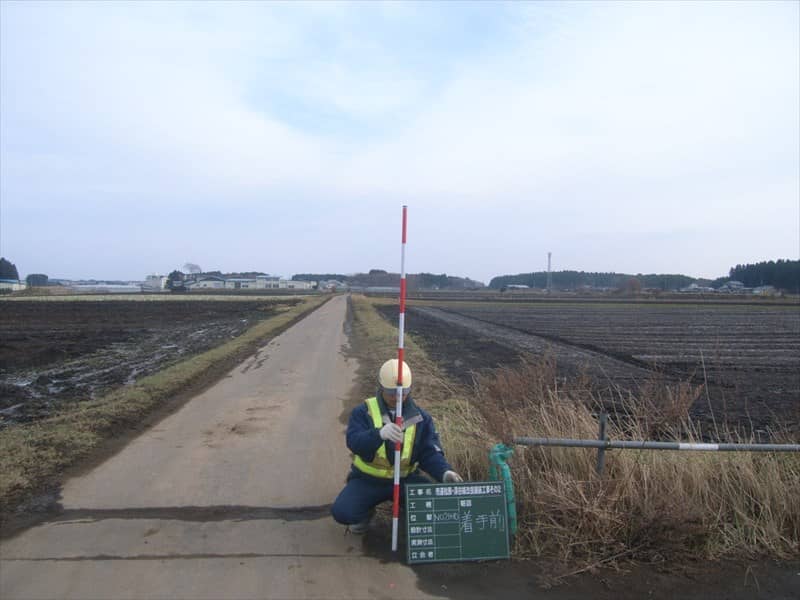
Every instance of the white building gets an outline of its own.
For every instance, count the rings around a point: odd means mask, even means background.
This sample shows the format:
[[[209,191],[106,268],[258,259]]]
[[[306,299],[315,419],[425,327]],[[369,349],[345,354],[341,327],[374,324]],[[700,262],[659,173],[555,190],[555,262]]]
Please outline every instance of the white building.
[[[27,285],[23,282],[13,279],[0,279],[0,290],[20,291],[26,289]]]
[[[227,289],[249,289],[258,287],[257,282],[257,278],[226,278],[223,286]]]
[[[313,289],[317,282],[311,281],[282,280],[278,283],[284,284],[286,289],[308,290]]]
[[[118,293],[133,294],[142,292],[141,284],[137,283],[120,283],[95,282],[91,283],[77,283],[68,287],[77,293],[92,293],[113,294]]]
[[[169,277],[155,274],[152,274],[147,276],[142,286],[142,291],[162,291],[166,289],[166,285]]]
[[[217,276],[206,276],[192,282],[187,282],[186,286],[190,289],[222,289],[226,287],[225,279]]]
[[[314,281],[303,281],[287,280],[272,276],[258,276],[256,287],[266,289],[284,289],[307,290],[313,289],[316,284]]]
[[[266,275],[260,275],[256,277],[256,287],[262,289],[277,289],[279,285],[280,278],[278,277]]]

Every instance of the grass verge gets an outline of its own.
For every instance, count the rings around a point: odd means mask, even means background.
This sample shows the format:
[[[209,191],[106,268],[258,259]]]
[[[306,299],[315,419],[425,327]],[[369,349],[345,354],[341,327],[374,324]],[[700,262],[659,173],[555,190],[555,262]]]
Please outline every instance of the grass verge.
[[[602,478],[595,473],[596,453],[583,448],[517,448],[510,463],[515,484],[519,523],[513,554],[520,558],[541,558],[552,561],[556,577],[632,560],[675,566],[698,560],[767,557],[793,560],[800,554],[800,455],[794,454],[683,452],[618,450],[606,452],[606,466]],[[599,401],[593,397],[590,381],[577,378],[565,385],[557,376],[555,361],[548,356],[529,360],[517,368],[499,369],[490,374],[476,377],[473,388],[451,385],[417,341],[406,336],[407,359],[415,374],[415,398],[433,414],[449,461],[469,480],[485,479],[488,471],[487,452],[492,444],[519,436],[596,439],[598,427],[594,412]],[[697,441],[687,410],[697,390],[654,382],[641,398],[627,398],[606,431],[610,439],[650,439],[654,434],[663,440]],[[379,364],[396,353],[396,329],[379,315],[373,305],[392,302],[353,297],[353,347],[361,362],[363,395],[372,394]],[[737,441],[737,432],[719,432],[730,441]]]
[[[34,496],[58,484],[65,470],[109,448],[115,439],[130,433],[176,409],[186,400],[221,377],[258,348],[328,300],[330,296],[304,297],[292,307],[276,309],[276,313],[255,325],[231,341],[140,380],[134,385],[118,389],[102,398],[77,403],[60,414],[34,423],[9,427],[0,432],[0,518],[4,523],[17,511],[26,508]]]

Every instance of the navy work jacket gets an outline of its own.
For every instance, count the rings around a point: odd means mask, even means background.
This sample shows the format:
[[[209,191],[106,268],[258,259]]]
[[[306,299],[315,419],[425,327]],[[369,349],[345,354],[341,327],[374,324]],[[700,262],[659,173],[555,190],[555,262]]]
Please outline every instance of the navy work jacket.
[[[440,483],[445,472],[453,469],[445,458],[432,418],[429,414],[417,406],[410,395],[403,401],[403,422],[417,421],[415,439],[411,457],[411,464],[418,463],[420,468]],[[346,435],[347,447],[367,462],[371,462],[382,442],[386,447],[386,453],[390,464],[394,464],[395,443],[381,440],[379,429],[375,428],[364,401],[351,412]],[[390,413],[378,390],[376,395],[382,414],[394,416],[394,410]],[[360,471],[356,467],[352,467],[351,475],[378,480]]]

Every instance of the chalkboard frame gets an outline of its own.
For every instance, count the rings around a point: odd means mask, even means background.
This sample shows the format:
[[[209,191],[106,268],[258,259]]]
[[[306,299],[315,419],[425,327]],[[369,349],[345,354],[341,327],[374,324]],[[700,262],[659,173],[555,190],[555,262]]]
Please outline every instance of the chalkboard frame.
[[[410,565],[433,563],[460,562],[473,562],[510,559],[510,536],[505,488],[502,481],[480,481],[478,482],[448,483],[414,484],[406,484],[405,490],[406,563]],[[504,525],[505,536],[502,536],[501,551],[483,555],[477,555],[471,554],[467,557],[425,558],[412,558],[412,550],[418,550],[412,547],[412,539],[418,534],[411,532],[411,527],[419,526],[421,522],[411,521],[411,515],[425,512],[424,509],[409,510],[412,501],[437,499],[442,500],[460,499],[473,500],[477,498],[484,502],[489,498],[494,508],[500,510]],[[493,490],[499,488],[499,493],[491,493],[471,494],[466,491],[471,488],[479,488],[482,486],[491,486]],[[495,534],[493,540],[496,546],[501,536]],[[435,553],[438,545],[434,544],[431,548]],[[464,545],[460,545],[462,554]],[[463,510],[459,505],[458,511]],[[437,489],[441,490],[438,494]]]

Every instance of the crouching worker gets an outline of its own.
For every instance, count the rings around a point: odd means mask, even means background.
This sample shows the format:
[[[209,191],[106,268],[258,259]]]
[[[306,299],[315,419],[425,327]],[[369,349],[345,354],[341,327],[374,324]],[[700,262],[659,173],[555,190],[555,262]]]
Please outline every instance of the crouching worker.
[[[375,506],[393,498],[395,442],[402,442],[400,473],[401,490],[401,502],[405,495],[405,483],[432,483],[420,473],[420,469],[439,482],[461,482],[462,478],[452,468],[446,460],[431,416],[416,405],[410,394],[412,375],[407,363],[403,363],[403,402],[402,408],[403,426],[402,430],[395,422],[398,359],[385,362],[379,371],[379,388],[376,396],[368,399],[352,411],[346,434],[347,447],[354,453],[354,460],[345,486],[333,503],[332,514],[336,521],[348,526],[352,533],[361,534],[367,531]]]

